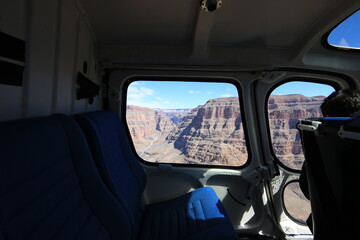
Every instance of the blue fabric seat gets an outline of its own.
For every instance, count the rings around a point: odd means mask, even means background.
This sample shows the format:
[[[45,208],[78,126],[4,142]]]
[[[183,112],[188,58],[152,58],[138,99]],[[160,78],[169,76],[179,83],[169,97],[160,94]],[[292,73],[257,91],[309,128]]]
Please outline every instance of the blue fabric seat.
[[[135,232],[133,236],[137,235],[138,239],[154,239],[158,240],[167,239],[238,239],[231,223],[220,200],[212,189],[208,187],[201,188],[177,198],[149,205],[142,209],[141,206],[141,196],[144,190],[146,181],[145,174],[140,164],[133,154],[131,146],[127,140],[128,138],[118,114],[108,110],[104,110],[75,116],[87,139],[95,161],[101,175],[110,190],[122,205],[126,206],[127,214],[131,219],[131,223]]]
[[[160,240],[175,239],[237,239],[236,235],[230,221],[226,216],[225,210],[215,192],[210,187],[203,187],[177,198],[162,202],[152,204],[146,207],[144,214],[140,237],[140,239],[158,239]]]
[[[0,239],[15,240],[82,239],[86,240],[93,239],[133,239],[130,221],[121,205],[108,190],[101,179],[94,163],[84,135],[74,120],[64,115],[57,114],[52,116],[32,119],[7,122],[0,123]]]

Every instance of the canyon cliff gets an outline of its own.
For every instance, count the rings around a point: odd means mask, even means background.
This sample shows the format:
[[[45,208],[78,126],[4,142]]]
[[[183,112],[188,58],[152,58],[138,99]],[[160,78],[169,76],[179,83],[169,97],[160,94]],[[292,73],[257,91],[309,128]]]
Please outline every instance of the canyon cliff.
[[[133,141],[139,156],[148,161],[153,162],[217,165],[240,166],[244,164],[248,157],[243,125],[238,98],[234,97],[209,99],[205,104],[192,109],[165,109],[167,110],[145,108],[136,106],[128,106],[126,118]],[[306,97],[302,95],[274,95],[269,98],[268,108],[270,133],[272,138],[274,152],[286,165],[297,169],[301,167],[303,159],[301,144],[296,124],[301,119],[322,116],[319,107],[323,100],[324,96]]]
[[[269,124],[270,132],[272,139],[272,144],[274,152],[278,159],[285,164],[285,165],[295,169],[300,169],[304,160],[299,132],[296,128],[296,124],[302,119],[314,117],[321,117],[322,115],[319,107],[325,98],[324,96],[306,97],[299,94],[293,94],[291,95],[274,95],[270,97],[268,102]]]
[[[176,149],[180,150],[184,158],[188,163],[236,166],[243,165],[247,159],[247,153],[238,98],[221,98],[209,100],[207,103],[194,109],[185,117],[183,122],[167,136],[168,143],[173,144]]]
[[[146,146],[152,141],[157,138],[162,134],[167,132],[173,129],[176,125],[161,111],[143,107],[127,105],[126,118],[127,124],[136,149],[141,149]]]

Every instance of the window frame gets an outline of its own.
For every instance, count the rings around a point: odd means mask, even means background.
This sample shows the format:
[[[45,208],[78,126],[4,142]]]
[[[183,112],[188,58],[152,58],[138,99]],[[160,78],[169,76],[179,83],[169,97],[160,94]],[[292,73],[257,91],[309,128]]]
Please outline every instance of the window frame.
[[[360,54],[360,47],[359,49],[353,48],[348,48],[344,47],[336,46],[331,45],[328,41],[329,36],[333,31],[335,29],[340,25],[354,14],[359,11],[360,11],[360,9],[357,9],[357,10],[353,12],[348,15],[328,31],[321,37],[321,43],[324,48],[335,51],[351,53],[352,54]]]
[[[139,161],[143,164],[151,166],[167,165],[171,165],[173,167],[198,168],[202,168],[233,169],[239,170],[244,168],[248,166],[251,162],[252,158],[252,154],[245,115],[245,111],[244,104],[242,87],[240,83],[235,79],[230,77],[224,77],[218,76],[214,77],[208,76],[162,76],[164,75],[154,76],[155,75],[149,76],[145,75],[139,76],[130,76],[123,81],[122,87],[120,91],[122,103],[120,107],[121,111],[121,115],[120,116],[123,122],[128,140],[130,146],[133,153]],[[147,161],[139,156],[136,151],[135,145],[134,145],[126,119],[127,96],[128,90],[129,85],[136,81],[154,81],[161,82],[159,81],[170,82],[180,82],[217,83],[226,83],[233,84],[236,89],[238,93],[240,112],[243,128],[245,140],[245,144],[247,151],[247,160],[243,165],[239,166],[214,165],[204,164],[195,164],[173,163],[159,163],[151,162]]]
[[[272,92],[278,87],[284,84],[291,82],[296,82],[294,81],[301,82],[316,83],[329,85],[330,86],[334,88],[334,91],[341,89],[340,85],[337,83],[332,81],[327,83],[324,82],[324,80],[316,78],[302,77],[289,77],[277,83],[270,88],[266,95],[265,100],[266,98],[266,102],[264,105],[265,111],[266,125],[266,129],[268,137],[268,141],[270,153],[275,160],[277,165],[278,164],[284,169],[290,172],[295,173],[300,173],[302,169],[294,169],[287,166],[278,158],[274,151],[271,134],[270,127],[268,103]]]

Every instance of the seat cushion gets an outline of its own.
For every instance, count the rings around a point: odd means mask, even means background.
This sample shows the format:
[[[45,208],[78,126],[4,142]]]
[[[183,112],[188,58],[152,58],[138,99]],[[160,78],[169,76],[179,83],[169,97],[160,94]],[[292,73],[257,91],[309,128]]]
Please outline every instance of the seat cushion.
[[[161,240],[170,239],[174,240],[179,239],[204,239],[208,240],[223,239],[238,239],[230,221],[221,202],[212,188],[207,187],[203,187],[177,198],[162,202],[151,204],[145,210],[143,217],[143,222],[140,235],[140,239],[154,239]]]

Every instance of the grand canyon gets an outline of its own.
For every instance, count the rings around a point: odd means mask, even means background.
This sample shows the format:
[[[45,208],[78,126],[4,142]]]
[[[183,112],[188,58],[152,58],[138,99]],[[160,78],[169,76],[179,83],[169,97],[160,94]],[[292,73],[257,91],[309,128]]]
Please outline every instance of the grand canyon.
[[[243,121],[240,110],[239,99],[235,97],[223,97],[209,100],[205,103],[192,109],[153,109],[129,105],[127,106],[126,119],[130,133],[138,155],[146,161],[160,163],[171,163],[240,166],[246,163],[248,155],[244,132]],[[273,95],[269,97],[268,106],[269,127],[274,152],[278,159],[287,166],[296,169],[300,169],[304,159],[298,131],[295,126],[300,119],[322,116],[319,107],[325,96],[306,97],[298,94],[290,95]]]

